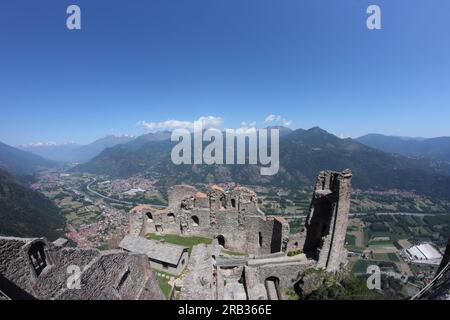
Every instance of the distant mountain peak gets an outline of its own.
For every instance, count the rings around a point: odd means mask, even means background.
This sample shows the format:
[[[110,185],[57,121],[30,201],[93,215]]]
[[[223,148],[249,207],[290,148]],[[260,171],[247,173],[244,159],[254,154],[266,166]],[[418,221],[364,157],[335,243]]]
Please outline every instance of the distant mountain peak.
[[[128,139],[134,139],[135,137],[131,135],[126,134],[118,135],[113,134],[109,134],[105,136],[96,140],[90,144],[95,143],[100,141],[111,140]]]
[[[312,184],[318,172],[325,169],[341,171],[349,167],[354,173],[354,186],[363,190],[376,186],[382,190],[396,189],[409,191],[414,190],[419,194],[429,195],[450,199],[450,177],[443,176],[448,167],[435,167],[432,162],[418,160],[383,152],[364,145],[350,138],[342,139],[318,127],[314,127],[307,130],[299,129],[292,131],[279,141],[280,170],[277,175],[271,177],[261,176],[255,166],[222,165],[210,166],[206,165],[194,166],[185,165],[177,166],[170,159],[172,144],[170,140],[156,139],[153,134],[141,136],[130,142],[117,147],[109,148],[90,161],[73,169],[74,171],[108,175],[115,177],[129,177],[143,173],[157,179],[160,186],[167,186],[180,183],[228,182],[232,181],[243,184],[268,185],[289,188]]]
[[[371,133],[367,134],[357,138],[358,139],[380,138],[388,138],[397,139],[405,141],[422,141],[427,140],[427,138],[419,137],[400,136],[394,135],[387,135],[376,133]]]
[[[293,130],[289,128],[284,126],[279,125],[275,125],[273,126],[269,126],[265,128],[268,129],[273,129],[286,130],[291,131]]]
[[[293,132],[293,130],[287,127],[279,125],[274,125],[276,126],[269,126],[265,128],[269,130],[274,129],[278,129],[281,137],[285,136]]]
[[[359,142],[376,149],[391,153],[400,154],[404,156],[416,158],[425,158],[438,160],[448,162],[450,163],[450,137],[424,138],[418,138],[394,136],[390,136],[379,134],[369,134],[355,139]]]
[[[31,174],[41,169],[46,169],[54,167],[55,163],[38,155],[32,153],[27,151],[22,150],[0,142],[0,167],[6,170],[16,176],[21,175]]]
[[[48,147],[65,146],[78,145],[78,144],[72,141],[68,141],[66,142],[32,142],[27,144],[23,144],[18,146],[20,148],[25,148],[44,147]]]
[[[316,133],[320,133],[329,134],[329,132],[323,129],[318,126],[316,126],[306,130],[307,132]]]

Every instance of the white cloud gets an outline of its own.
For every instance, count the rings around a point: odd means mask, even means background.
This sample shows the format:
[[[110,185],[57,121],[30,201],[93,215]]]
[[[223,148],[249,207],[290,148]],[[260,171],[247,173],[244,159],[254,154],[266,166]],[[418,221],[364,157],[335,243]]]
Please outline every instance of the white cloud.
[[[255,127],[256,125],[256,121],[255,121],[248,123],[244,121],[242,123],[241,121],[241,126],[244,127]]]
[[[266,121],[264,122],[269,124],[279,120],[281,118],[280,116],[276,116],[276,115],[271,114],[267,116],[265,120]]]
[[[138,121],[137,125],[149,131],[167,130],[184,129],[193,130],[195,122],[201,122],[204,129],[213,128],[217,128],[223,123],[223,119],[219,117],[211,116],[203,116],[194,121],[187,121],[172,119],[160,122],[156,122]]]
[[[288,120],[283,117],[279,115],[277,115],[271,114],[267,116],[264,122],[267,124],[272,125],[280,125],[288,127],[292,125],[292,120]]]
[[[235,130],[233,131],[237,134],[244,134],[256,133],[258,129],[254,126],[245,126],[245,125],[241,127],[236,129],[232,129],[230,130]]]

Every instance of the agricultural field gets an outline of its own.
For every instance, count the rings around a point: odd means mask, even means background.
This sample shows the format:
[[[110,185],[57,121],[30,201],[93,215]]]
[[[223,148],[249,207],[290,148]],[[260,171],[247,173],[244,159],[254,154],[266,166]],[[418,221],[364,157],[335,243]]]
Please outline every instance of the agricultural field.
[[[446,213],[450,212],[450,202],[433,199],[405,192],[396,192],[394,191],[381,193],[371,192],[363,192],[359,191],[353,193],[351,201],[351,213],[397,212],[420,213]]]
[[[367,268],[372,265],[378,265],[382,271],[386,271],[386,272],[390,271],[399,272],[399,268],[398,267],[395,263],[388,261],[367,260],[363,260],[359,259],[357,260],[355,259],[350,261],[350,268],[354,274],[358,275],[367,274]]]
[[[261,202],[261,208],[266,214],[289,215],[305,215],[310,205],[311,197],[313,191],[311,188],[307,188],[296,190],[287,190],[279,188],[258,188],[258,196]],[[253,186],[249,186],[250,188],[254,188]]]
[[[450,232],[450,214],[409,215],[368,214],[350,218],[346,240],[346,247],[353,254],[350,259],[349,268],[354,274],[362,277],[367,276],[367,268],[372,265],[379,266],[390,286],[396,287],[396,291],[401,292],[406,297],[419,288],[426,284],[435,274],[436,266],[421,265],[406,263],[399,254],[401,250],[408,248],[414,245],[426,242],[432,243],[442,250],[446,243]],[[407,282],[398,278],[406,275]]]
[[[55,203],[60,209],[61,214],[64,215],[68,223],[77,228],[84,225],[88,225],[97,221],[100,214],[101,216],[102,209],[91,200],[80,194],[66,191],[62,189],[57,189],[59,190],[44,193],[45,195]]]
[[[366,246],[392,245],[400,249],[404,247],[406,241],[412,244],[418,244],[424,242],[431,242],[442,248],[447,242],[450,231],[450,214],[442,214],[440,215],[426,215],[418,216],[396,215],[372,215],[361,218],[367,226],[364,230],[364,237]]]

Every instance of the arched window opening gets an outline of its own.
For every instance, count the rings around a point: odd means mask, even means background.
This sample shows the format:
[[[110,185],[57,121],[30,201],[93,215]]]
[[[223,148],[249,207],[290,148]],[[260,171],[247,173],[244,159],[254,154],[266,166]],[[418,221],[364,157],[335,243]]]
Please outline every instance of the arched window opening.
[[[225,239],[223,235],[221,235],[217,236],[217,238],[218,244],[225,248]]]
[[[28,255],[30,259],[31,263],[32,266],[35,272],[36,276],[40,275],[47,265],[47,260],[45,252],[45,244],[41,242],[36,242],[31,245],[28,251]]]
[[[191,217],[192,221],[192,226],[197,227],[195,226],[199,226],[199,219],[198,217],[194,215],[194,216]]]

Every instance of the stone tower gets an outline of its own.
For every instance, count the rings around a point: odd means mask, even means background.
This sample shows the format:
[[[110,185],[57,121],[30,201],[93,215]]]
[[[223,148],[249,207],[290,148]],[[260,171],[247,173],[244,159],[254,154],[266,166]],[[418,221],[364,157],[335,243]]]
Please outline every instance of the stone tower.
[[[303,249],[308,258],[317,260],[317,267],[326,269],[329,272],[336,272],[346,260],[346,251],[344,247],[348,222],[348,216],[350,205],[352,172],[349,169],[342,172],[322,171],[318,176],[310,208],[305,225],[305,241]]]

